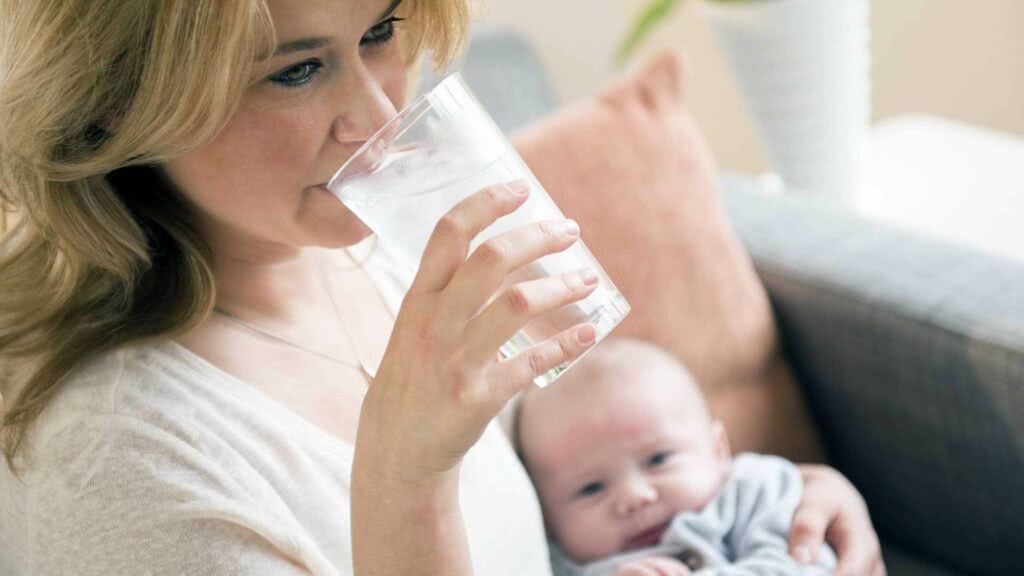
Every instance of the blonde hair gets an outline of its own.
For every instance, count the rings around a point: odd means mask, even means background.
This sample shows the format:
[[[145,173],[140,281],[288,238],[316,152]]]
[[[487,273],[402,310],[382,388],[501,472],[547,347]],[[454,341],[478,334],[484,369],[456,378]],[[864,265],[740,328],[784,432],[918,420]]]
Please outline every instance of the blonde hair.
[[[0,241],[0,443],[11,470],[25,442],[28,429],[54,395],[62,378],[81,362],[116,347],[170,337],[199,324],[212,310],[215,292],[209,249],[195,228],[187,206],[154,167],[213,139],[229,120],[248,85],[253,65],[272,51],[276,39],[265,0],[219,0],[212,2],[61,0],[0,0],[0,208],[16,208],[20,217]],[[435,67],[441,67],[460,50],[469,18],[467,0],[405,0],[401,45],[410,68],[423,47],[433,49]]]

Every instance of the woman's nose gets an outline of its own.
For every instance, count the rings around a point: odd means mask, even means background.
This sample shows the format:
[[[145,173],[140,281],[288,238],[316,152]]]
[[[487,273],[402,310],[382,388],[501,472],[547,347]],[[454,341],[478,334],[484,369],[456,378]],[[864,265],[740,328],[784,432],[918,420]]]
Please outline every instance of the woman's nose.
[[[396,108],[376,78],[366,68],[357,67],[352,73],[347,89],[343,91],[339,105],[340,113],[335,119],[332,126],[332,137],[340,143],[358,142],[367,140],[397,114]]]
[[[658,494],[655,486],[643,478],[638,477],[634,477],[625,482],[621,489],[616,503],[617,513],[621,515],[626,515],[653,503],[658,499]]]

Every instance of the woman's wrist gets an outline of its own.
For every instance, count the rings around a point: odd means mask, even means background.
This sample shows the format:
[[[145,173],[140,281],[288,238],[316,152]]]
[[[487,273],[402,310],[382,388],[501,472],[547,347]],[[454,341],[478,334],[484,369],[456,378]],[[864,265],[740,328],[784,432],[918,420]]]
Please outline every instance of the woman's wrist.
[[[359,576],[391,574],[438,574],[467,575],[472,574],[468,544],[458,502],[458,471],[454,470],[427,481],[415,483],[389,480],[376,472],[368,461],[354,461],[352,480],[352,539],[355,573]]]
[[[351,516],[354,571],[359,576],[382,574],[435,574],[472,575],[468,543],[459,505],[459,467],[440,472],[416,472],[405,467],[392,456],[374,448],[365,436],[357,444],[352,474],[351,497]]]

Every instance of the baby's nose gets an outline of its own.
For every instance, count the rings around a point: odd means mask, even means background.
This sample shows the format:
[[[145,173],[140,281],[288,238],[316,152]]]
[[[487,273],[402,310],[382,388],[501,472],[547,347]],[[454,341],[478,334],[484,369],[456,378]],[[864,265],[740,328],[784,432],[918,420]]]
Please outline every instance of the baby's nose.
[[[653,484],[642,478],[632,478],[624,484],[620,492],[616,505],[618,514],[623,515],[629,514],[650,504],[656,501],[658,497],[657,491]]]

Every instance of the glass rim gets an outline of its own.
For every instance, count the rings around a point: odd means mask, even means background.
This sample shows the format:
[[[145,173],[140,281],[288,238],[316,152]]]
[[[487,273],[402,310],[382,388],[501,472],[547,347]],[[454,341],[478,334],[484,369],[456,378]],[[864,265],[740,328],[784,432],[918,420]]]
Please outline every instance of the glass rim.
[[[393,137],[387,137],[386,133],[407,120],[425,106],[430,104],[429,100],[431,95],[443,86],[456,83],[465,88],[465,84],[459,72],[455,71],[445,77],[427,91],[419,96],[394,117],[383,125],[356,150],[341,166],[328,181],[326,187],[333,192],[333,188],[341,178],[342,174],[352,165],[355,160],[363,155],[376,143],[380,140],[392,141],[404,134],[405,130],[397,131]]]

